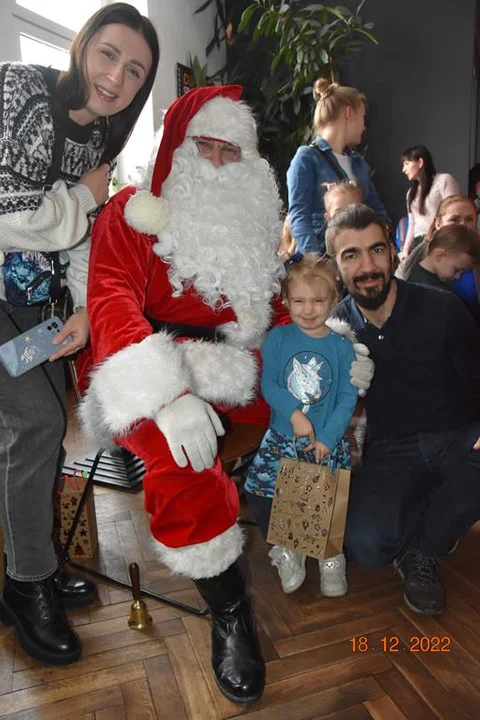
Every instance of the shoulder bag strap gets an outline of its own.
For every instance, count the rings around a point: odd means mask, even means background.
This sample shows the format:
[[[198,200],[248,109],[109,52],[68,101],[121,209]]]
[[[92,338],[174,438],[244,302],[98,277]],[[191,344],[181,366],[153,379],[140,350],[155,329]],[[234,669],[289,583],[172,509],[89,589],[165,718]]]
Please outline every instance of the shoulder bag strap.
[[[64,150],[66,135],[66,123],[68,116],[68,110],[61,110],[56,106],[55,99],[55,92],[58,79],[58,71],[51,68],[38,65],[33,65],[42,75],[44,79],[51,97],[51,104],[54,129],[54,144],[52,152],[52,162],[45,181],[44,187],[44,191],[50,190],[56,180],[60,177],[62,160]]]
[[[327,151],[321,149],[316,142],[312,142],[309,146],[326,162],[335,173],[338,179],[342,181],[346,179],[335,162],[328,153]]]
[[[52,161],[43,188],[44,192],[51,190],[54,183],[60,176],[66,136],[66,123],[68,116],[68,110],[60,110],[55,102],[55,92],[58,79],[58,72],[50,67],[45,67],[38,65],[33,66],[42,74],[51,97],[51,104],[54,129],[54,143],[52,151]],[[44,253],[48,257],[51,266],[50,275],[50,302],[56,302],[60,296],[61,290],[61,272],[59,255],[58,251]]]

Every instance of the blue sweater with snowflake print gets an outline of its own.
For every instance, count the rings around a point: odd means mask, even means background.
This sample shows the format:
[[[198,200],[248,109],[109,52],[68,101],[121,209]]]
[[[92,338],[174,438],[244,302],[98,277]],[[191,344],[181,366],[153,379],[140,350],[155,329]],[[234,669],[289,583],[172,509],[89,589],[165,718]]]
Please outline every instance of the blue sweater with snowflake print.
[[[344,435],[353,413],[357,398],[357,389],[351,385],[349,375],[350,366],[355,357],[352,344],[348,339],[332,331],[323,338],[313,338],[306,334],[295,325],[291,324],[273,328],[267,335],[262,346],[262,365],[261,388],[264,397],[271,408],[270,427],[287,437],[294,435],[290,419],[296,409],[302,410],[313,425],[317,442],[321,442],[331,450],[338,444]]]

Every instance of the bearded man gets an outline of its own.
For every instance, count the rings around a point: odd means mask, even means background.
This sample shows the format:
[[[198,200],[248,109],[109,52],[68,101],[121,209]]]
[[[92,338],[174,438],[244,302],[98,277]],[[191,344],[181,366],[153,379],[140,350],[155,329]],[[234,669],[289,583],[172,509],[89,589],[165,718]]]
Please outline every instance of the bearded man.
[[[217,437],[225,433],[218,412],[233,422],[268,422],[267,404],[255,398],[258,370],[253,348],[258,348],[272,320],[272,299],[278,291],[282,268],[277,253],[281,230],[280,215],[281,205],[272,171],[258,153],[255,122],[248,107],[241,100],[241,86],[195,88],[176,101],[166,113],[161,143],[151,168],[151,191],[127,188],[112,198],[95,223],[89,274],[88,306],[94,367],[81,411],[85,429],[97,442],[106,436],[144,460],[146,472],[143,483],[151,531],[159,544],[162,560],[171,570],[191,578],[210,609],[212,620],[212,662],[215,679],[221,691],[233,702],[250,703],[262,696],[265,680],[265,670],[239,560],[244,540],[237,522],[239,502],[236,486],[223,470],[217,451]]]
[[[433,615],[443,611],[445,603],[444,590],[436,569],[436,559],[447,554],[480,516],[480,333],[467,309],[453,293],[400,280],[393,277],[395,252],[382,219],[365,205],[352,205],[337,213],[329,223],[326,233],[327,252],[334,258],[349,294],[336,309],[337,317],[349,323],[359,341],[368,347],[376,366],[375,376],[365,399],[367,419],[367,440],[361,468],[355,473],[351,486],[345,536],[346,557],[373,568],[393,562],[396,571],[403,581],[405,602],[416,612]]]
[[[258,153],[256,129],[250,109],[240,101],[242,90],[238,85],[195,89],[178,99],[166,113],[160,147],[151,167],[151,191],[128,188],[113,197],[95,223],[89,278],[88,302],[94,367],[81,411],[85,429],[96,441],[106,436],[144,460],[146,472],[143,483],[151,531],[158,542],[163,562],[173,571],[193,579],[212,614],[214,675],[222,692],[235,703],[251,703],[262,695],[266,676],[242,573],[238,564],[244,540],[237,520],[239,501],[235,483],[224,473],[217,451],[217,437],[225,433],[218,411],[234,422],[269,422],[264,404],[253,402],[257,380],[257,362],[250,349],[258,346],[271,321],[271,301],[282,269],[276,254],[280,233],[280,202],[273,173]],[[153,333],[152,327],[172,324],[173,328]]]

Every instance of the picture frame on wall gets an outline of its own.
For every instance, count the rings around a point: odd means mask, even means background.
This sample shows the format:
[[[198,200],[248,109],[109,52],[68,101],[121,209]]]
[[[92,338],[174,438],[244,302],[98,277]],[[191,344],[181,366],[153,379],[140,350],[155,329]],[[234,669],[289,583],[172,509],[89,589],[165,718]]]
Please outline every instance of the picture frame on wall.
[[[188,66],[181,63],[177,63],[176,66],[177,90],[177,97],[180,97],[184,94],[189,90],[194,87],[194,79],[192,69]]]

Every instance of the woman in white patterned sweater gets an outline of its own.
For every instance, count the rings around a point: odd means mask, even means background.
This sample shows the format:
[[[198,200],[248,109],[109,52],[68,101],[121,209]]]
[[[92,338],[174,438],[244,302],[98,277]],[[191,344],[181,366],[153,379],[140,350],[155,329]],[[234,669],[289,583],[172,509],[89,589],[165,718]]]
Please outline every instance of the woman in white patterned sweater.
[[[59,567],[51,538],[53,521],[52,491],[65,457],[62,446],[66,425],[64,368],[59,359],[80,350],[88,341],[88,324],[85,304],[90,232],[93,217],[108,198],[109,169],[126,142],[152,89],[159,58],[158,40],[152,23],[127,3],[116,3],[105,6],[89,19],[72,43],[70,69],[65,73],[37,66],[8,63],[0,64],[0,251],[4,265],[0,269],[0,345],[39,323],[39,308],[51,295],[51,267],[61,265],[73,298],[74,312],[58,336],[59,343],[69,334],[72,338],[47,363],[13,379],[0,364],[0,523],[4,531],[7,565],[5,588],[0,598],[0,620],[14,626],[23,649],[40,663],[65,665],[80,658],[81,642],[69,626],[63,607],[82,607],[96,598],[96,585]]]
[[[416,145],[404,151],[401,157],[402,161],[402,171],[407,177],[411,183],[407,195],[408,229],[401,255],[402,260],[406,258],[414,248],[422,242],[432,223],[435,218],[440,203],[447,197],[460,194],[460,188],[454,177],[446,173],[437,173],[434,164],[432,156],[426,147],[422,145]]]

